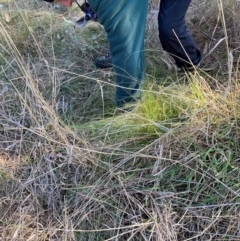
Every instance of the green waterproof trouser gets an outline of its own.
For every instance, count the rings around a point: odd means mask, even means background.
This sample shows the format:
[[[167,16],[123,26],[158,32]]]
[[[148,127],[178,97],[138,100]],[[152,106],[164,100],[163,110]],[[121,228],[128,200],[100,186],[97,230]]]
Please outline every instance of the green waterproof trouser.
[[[140,97],[141,88],[144,78],[144,40],[146,17],[148,5],[148,0],[88,0],[91,6],[96,12],[98,15],[99,22],[104,26],[108,39],[112,62],[115,71],[116,89],[115,102],[118,107],[122,106],[127,102],[131,102]]]

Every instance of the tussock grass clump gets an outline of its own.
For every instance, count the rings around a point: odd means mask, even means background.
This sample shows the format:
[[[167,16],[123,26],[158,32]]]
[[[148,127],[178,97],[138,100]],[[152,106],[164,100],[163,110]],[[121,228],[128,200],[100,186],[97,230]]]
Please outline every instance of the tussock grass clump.
[[[148,19],[146,42],[147,52],[147,74],[142,99],[131,112],[118,113],[113,104],[114,86],[112,71],[96,71],[93,62],[94,58],[108,50],[104,30],[98,24],[90,24],[83,30],[75,29],[63,20],[63,16],[67,19],[73,19],[79,15],[76,7],[70,10],[63,7],[51,8],[39,1],[3,1],[0,5],[0,187],[0,240],[37,240],[82,240],[145,240],[239,240],[239,185],[240,181],[239,152],[239,105],[240,99],[239,74],[237,63],[229,64],[229,60],[237,60],[237,50],[239,43],[237,37],[238,1],[224,1],[203,2],[193,1],[188,16],[189,29],[193,32],[197,42],[204,45],[208,62],[219,61],[219,69],[208,74],[198,70],[192,73],[180,73],[175,71],[170,58],[159,49],[154,52],[156,37],[155,11]],[[154,10],[159,3],[154,1],[150,3],[150,9]],[[228,40],[219,41],[229,35]],[[201,13],[206,8],[205,16]]]

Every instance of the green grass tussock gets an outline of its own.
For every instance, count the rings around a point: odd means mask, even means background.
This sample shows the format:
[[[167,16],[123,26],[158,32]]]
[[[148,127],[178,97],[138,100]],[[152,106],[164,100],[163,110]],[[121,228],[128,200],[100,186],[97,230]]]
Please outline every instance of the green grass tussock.
[[[8,1],[0,2],[0,240],[39,241],[90,241],[131,240],[136,241],[239,240],[240,183],[239,144],[240,97],[239,72],[239,2],[234,0],[193,1],[189,9],[187,21],[190,30],[204,54],[204,63],[219,66],[208,74],[198,69],[191,73],[178,72],[170,57],[162,51],[158,41],[156,21],[159,1],[149,1],[149,12],[146,35],[146,79],[142,94],[144,98],[130,111],[120,112],[114,105],[114,78],[112,70],[97,70],[94,66],[95,58],[108,52],[104,29],[96,23],[89,23],[85,29],[77,29],[64,20],[75,20],[81,17],[77,5],[70,9],[37,1]]]

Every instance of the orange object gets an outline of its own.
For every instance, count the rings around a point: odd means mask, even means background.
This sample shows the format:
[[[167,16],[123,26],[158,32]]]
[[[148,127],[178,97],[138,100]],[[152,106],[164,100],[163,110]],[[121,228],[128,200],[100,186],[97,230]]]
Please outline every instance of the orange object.
[[[67,7],[71,7],[72,6],[72,2],[76,2],[73,0],[56,0],[53,2],[57,2]]]

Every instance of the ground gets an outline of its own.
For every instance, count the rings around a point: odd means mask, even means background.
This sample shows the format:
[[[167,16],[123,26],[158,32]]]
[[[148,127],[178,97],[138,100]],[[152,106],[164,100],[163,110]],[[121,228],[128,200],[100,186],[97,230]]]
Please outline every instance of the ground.
[[[98,23],[90,23],[83,29],[76,28],[63,20],[75,20],[82,17],[77,5],[70,9],[56,5],[52,6],[41,1],[5,0],[0,3],[0,87],[0,240],[70,241],[137,240],[170,240],[239,240],[239,185],[240,181],[239,146],[239,48],[239,2],[234,0],[193,1],[187,16],[187,24],[197,44],[204,54],[204,62],[208,65],[217,64],[216,68],[208,74],[200,70],[190,73],[178,72],[169,56],[163,52],[159,43],[156,22],[158,1],[151,1],[149,11],[146,36],[146,79],[142,99],[131,112],[119,113],[114,106],[114,75],[112,70],[101,71],[95,68],[94,60],[108,51],[105,32]]]

